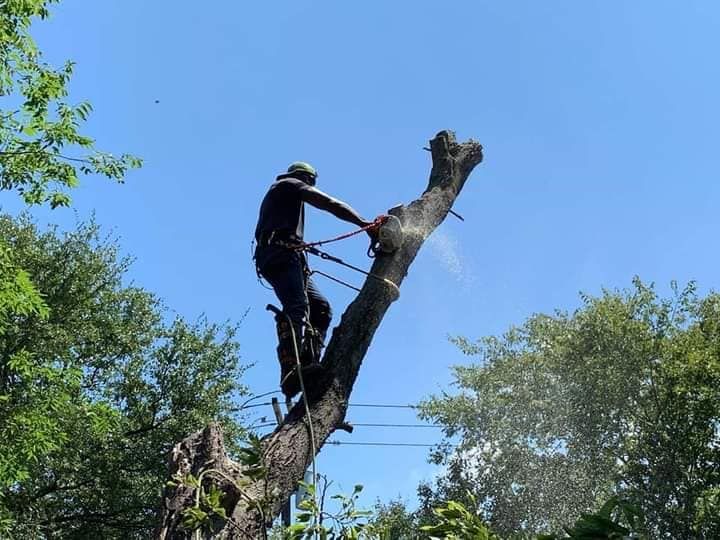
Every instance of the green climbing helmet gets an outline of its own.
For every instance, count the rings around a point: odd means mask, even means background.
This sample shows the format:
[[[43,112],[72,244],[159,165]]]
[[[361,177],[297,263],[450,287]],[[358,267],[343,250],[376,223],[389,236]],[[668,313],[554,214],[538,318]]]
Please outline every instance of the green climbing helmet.
[[[317,178],[318,174],[316,169],[307,162],[298,161],[290,164],[287,170],[287,172],[280,175],[276,178],[279,180],[284,178],[293,177],[295,173],[301,172],[306,174],[310,176],[314,180]]]
[[[313,176],[313,177],[317,177],[317,172],[315,168],[308,163],[299,161],[291,164],[288,168],[288,173],[297,172],[305,172]]]

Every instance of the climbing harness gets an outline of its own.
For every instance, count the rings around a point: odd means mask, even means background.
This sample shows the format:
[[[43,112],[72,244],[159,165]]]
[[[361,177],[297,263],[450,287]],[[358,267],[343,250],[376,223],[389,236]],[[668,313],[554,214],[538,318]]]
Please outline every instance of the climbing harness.
[[[388,254],[394,252],[402,245],[403,235],[401,222],[397,217],[390,215],[383,215],[378,217],[370,224],[349,232],[328,239],[317,241],[296,243],[275,237],[275,232],[271,233],[262,245],[278,245],[299,252],[306,252],[342,266],[384,283],[390,287],[398,298],[400,294],[399,288],[395,283],[388,279],[367,271],[348,263],[340,258],[318,249],[319,246],[343,240],[365,232],[376,231],[376,236],[372,239],[367,255],[373,259],[378,253]],[[359,292],[361,289],[328,273],[317,270],[310,270],[306,275],[318,274],[346,287]],[[258,279],[262,282],[260,273],[257,269]]]

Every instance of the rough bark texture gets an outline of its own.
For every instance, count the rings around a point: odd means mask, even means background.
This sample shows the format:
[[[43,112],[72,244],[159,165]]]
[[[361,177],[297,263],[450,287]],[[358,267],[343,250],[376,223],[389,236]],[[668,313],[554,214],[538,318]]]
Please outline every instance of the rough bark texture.
[[[368,278],[356,298],[345,311],[339,324],[334,330],[323,359],[329,375],[313,388],[308,399],[317,452],[328,438],[344,421],[350,395],[364,357],[374,335],[389,306],[397,298],[393,289],[380,280]],[[291,410],[283,424],[265,438],[263,458],[268,471],[265,478],[245,486],[242,494],[229,482],[216,482],[228,493],[223,503],[231,520],[216,533],[204,534],[203,538],[262,539],[266,525],[256,507],[246,501],[263,501],[265,520],[270,520],[280,513],[282,505],[296,488],[312,458],[312,446],[303,401]],[[408,205],[390,210],[403,223],[404,239],[402,247],[394,254],[378,256],[370,270],[374,274],[386,278],[400,286],[425,239],[444,220],[474,167],[482,161],[482,146],[476,142],[457,143],[453,132],[441,131],[430,142],[432,168],[427,188],[420,197]],[[226,457],[218,427],[213,425],[175,445],[169,473],[192,472],[196,477],[203,469],[216,468],[233,478],[241,478],[240,467]],[[189,538],[189,534],[179,526],[182,510],[193,503],[192,489],[180,487],[166,489],[158,538],[164,539]]]

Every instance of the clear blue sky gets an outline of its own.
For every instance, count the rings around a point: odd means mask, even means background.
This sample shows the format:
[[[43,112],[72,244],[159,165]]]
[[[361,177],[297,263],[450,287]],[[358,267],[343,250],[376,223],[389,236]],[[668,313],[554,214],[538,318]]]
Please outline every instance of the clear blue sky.
[[[137,257],[130,277],[161,296],[171,308],[191,319],[204,312],[211,320],[238,319],[250,308],[240,332],[245,361],[255,364],[245,380],[257,394],[274,389],[278,378],[273,320],[262,308],[274,297],[257,283],[248,252],[260,200],[276,173],[295,160],[308,160],[320,170],[319,187],[351,203],[368,218],[415,198],[425,187],[430,156],[422,148],[439,129],[454,129],[460,139],[477,138],[486,148],[486,161],[475,171],[454,208],[467,218],[464,224],[450,217],[420,254],[368,353],[351,399],[357,403],[411,403],[448,386],[448,365],[467,362],[446,339],[448,333],[474,337],[499,333],[535,312],[578,306],[578,292],[628,286],[634,274],[660,285],[697,279],[703,291],[717,286],[719,206],[720,76],[720,3],[709,1],[489,1],[239,2],[161,2],[108,0],[101,2],[62,2],[50,22],[37,24],[36,34],[50,61],[77,60],[72,96],[93,101],[96,110],[87,129],[104,149],[133,152],[145,158],[145,168],[130,175],[124,187],[90,178],[73,194],[78,217],[95,212],[100,223],[115,230],[127,251]],[[324,448],[319,467],[347,491],[356,483],[365,483],[366,502],[399,494],[412,501],[417,481],[434,473],[422,448],[345,447]],[[354,434],[334,437],[343,441],[437,442],[438,431],[358,428]],[[411,410],[349,409],[349,422],[415,422]],[[346,231],[347,225],[310,210],[307,238],[320,238]],[[335,324],[353,294],[323,280],[320,284],[335,306]],[[359,264],[366,265],[364,240],[350,240],[335,252]],[[71,227],[76,218],[72,210],[34,211],[38,219]],[[4,194],[4,208],[18,211],[20,203]]]

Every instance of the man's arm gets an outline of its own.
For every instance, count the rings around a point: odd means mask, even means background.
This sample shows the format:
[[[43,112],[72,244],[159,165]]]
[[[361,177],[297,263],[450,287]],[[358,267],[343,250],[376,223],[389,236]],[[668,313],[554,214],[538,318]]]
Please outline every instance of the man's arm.
[[[351,207],[347,204],[330,196],[314,187],[307,186],[301,192],[301,196],[303,201],[317,208],[328,212],[340,219],[362,227],[369,225],[371,222],[364,219]]]

